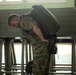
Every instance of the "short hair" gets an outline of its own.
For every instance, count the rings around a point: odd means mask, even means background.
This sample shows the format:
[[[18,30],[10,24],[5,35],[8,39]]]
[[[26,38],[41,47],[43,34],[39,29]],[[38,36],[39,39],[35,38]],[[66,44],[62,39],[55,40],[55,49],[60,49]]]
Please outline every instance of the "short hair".
[[[11,14],[8,18],[8,25],[11,25],[10,22],[12,19],[12,18],[17,17],[19,17],[19,15],[15,14]]]

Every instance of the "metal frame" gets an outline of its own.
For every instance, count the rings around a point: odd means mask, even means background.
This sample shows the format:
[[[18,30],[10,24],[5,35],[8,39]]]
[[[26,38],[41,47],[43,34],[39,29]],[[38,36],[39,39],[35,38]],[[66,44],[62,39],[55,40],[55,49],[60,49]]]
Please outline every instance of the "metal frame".
[[[2,75],[1,71],[2,65],[2,45],[4,40],[2,39],[0,39],[0,75]]]
[[[26,53],[26,65],[30,59],[30,62],[32,60],[31,57],[31,46],[29,43],[29,48],[30,56],[29,54],[29,59],[28,61],[28,56],[27,51],[28,53],[28,48],[27,44],[24,39],[23,37],[22,40],[22,50],[21,63],[21,70],[20,68],[21,72],[13,71],[11,71],[12,68],[8,70],[2,71],[2,45],[3,41],[5,41],[5,45],[4,43],[5,47],[5,68],[9,68],[11,63],[11,57],[10,59],[11,55],[10,48],[8,47],[14,47],[9,45],[11,45],[9,40],[6,41],[6,40],[0,40],[0,65],[1,63],[0,68],[0,75],[2,75],[2,73],[6,73],[6,75],[8,74],[11,75],[11,73],[21,73],[21,75],[25,75],[24,74],[28,75],[24,69],[25,69],[24,58],[24,53]],[[71,73],[68,73],[64,72],[66,73],[51,71],[53,72],[49,72],[49,74],[66,74],[75,75],[76,74],[75,69],[75,57],[74,59],[75,55],[75,39],[73,36],[72,41],[72,65],[70,71],[71,69]],[[8,55],[7,53],[8,51]],[[56,68],[55,70],[57,70]],[[15,56],[15,55],[14,54],[14,56]],[[53,59],[53,61],[54,61],[54,60]],[[16,62],[15,63],[16,65]],[[54,65],[54,64],[53,63],[53,65]],[[53,69],[54,69],[54,68],[53,67]]]

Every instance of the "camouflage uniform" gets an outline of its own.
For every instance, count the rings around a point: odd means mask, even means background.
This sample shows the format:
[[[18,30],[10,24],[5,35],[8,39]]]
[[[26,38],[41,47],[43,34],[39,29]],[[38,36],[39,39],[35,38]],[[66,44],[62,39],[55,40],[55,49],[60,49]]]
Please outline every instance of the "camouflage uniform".
[[[21,27],[21,29],[23,29],[25,31],[24,33],[25,33],[25,37],[28,40],[29,43],[31,43],[33,45],[33,69],[32,69],[33,75],[48,75],[48,71],[49,71],[49,50],[48,50],[48,45],[50,44],[48,42],[44,42],[39,39],[39,37],[33,31],[32,29],[33,29],[33,27],[34,25],[38,25],[38,23],[30,15],[28,15],[21,18],[21,20],[20,20],[20,27]],[[25,30],[26,30],[26,31]],[[25,32],[26,32],[26,33]]]

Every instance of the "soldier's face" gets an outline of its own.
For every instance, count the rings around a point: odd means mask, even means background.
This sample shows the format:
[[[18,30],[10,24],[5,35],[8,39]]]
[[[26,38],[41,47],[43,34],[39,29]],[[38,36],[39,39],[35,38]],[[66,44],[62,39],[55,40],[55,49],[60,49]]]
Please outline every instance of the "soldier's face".
[[[19,27],[19,17],[13,17],[10,22],[10,26],[17,27]]]

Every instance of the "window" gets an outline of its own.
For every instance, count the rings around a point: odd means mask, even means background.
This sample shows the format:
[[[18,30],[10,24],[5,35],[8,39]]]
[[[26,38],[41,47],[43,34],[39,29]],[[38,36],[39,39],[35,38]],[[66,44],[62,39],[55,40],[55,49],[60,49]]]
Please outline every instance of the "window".
[[[58,50],[58,56],[56,56],[56,60],[55,58],[57,66],[59,64],[66,64],[71,65],[71,60],[72,62],[71,56],[72,58],[71,54],[72,56],[72,44],[70,43],[59,43],[57,44]]]
[[[27,0],[29,4],[30,3],[65,3],[67,1],[65,0]]]
[[[0,4],[15,4],[22,3],[22,0],[0,0]]]
[[[70,43],[57,43],[58,53],[58,55],[55,55],[55,60],[56,64],[55,65],[56,73],[65,73],[66,74],[67,73],[67,75],[70,75],[68,73],[72,73],[71,72],[72,62],[72,44]],[[56,74],[58,75],[60,74]],[[64,74],[62,74],[62,75],[63,75]]]
[[[8,1],[23,1],[21,0],[5,0]]]
[[[1,3],[3,1],[1,0],[0,0]]]

